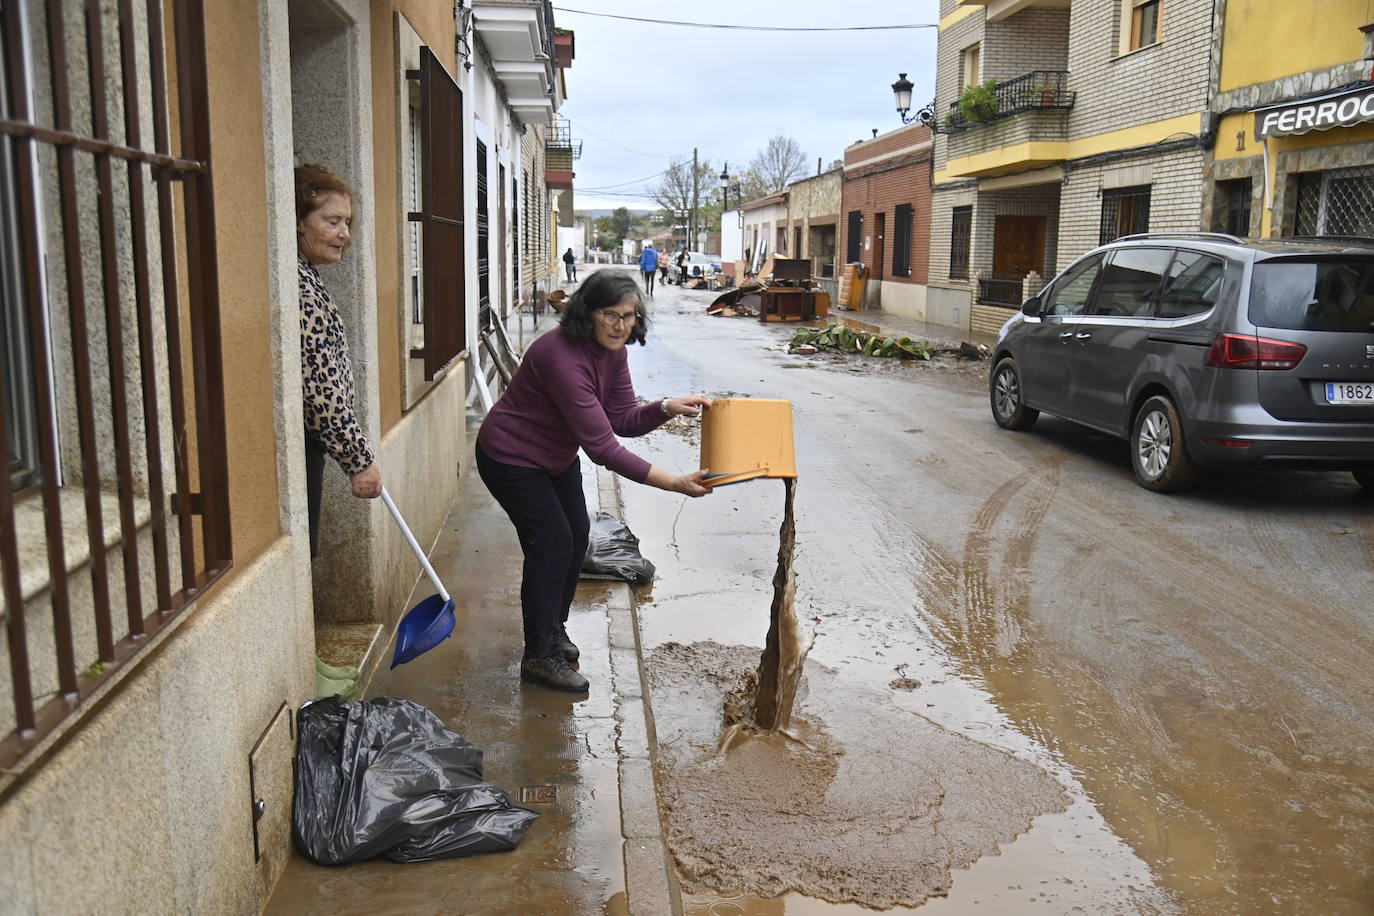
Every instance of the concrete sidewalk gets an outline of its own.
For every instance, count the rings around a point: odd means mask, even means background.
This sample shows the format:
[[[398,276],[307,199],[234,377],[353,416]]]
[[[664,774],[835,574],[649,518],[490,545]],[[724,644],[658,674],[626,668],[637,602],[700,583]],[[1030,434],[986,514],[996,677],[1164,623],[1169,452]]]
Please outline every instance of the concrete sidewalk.
[[[560,913],[667,914],[681,911],[680,897],[660,829],[649,754],[653,726],[647,722],[631,591],[624,583],[582,582],[567,627],[582,653],[580,669],[592,684],[588,695],[568,694],[522,683],[517,676],[522,646],[519,589],[521,555],[514,529],[473,470],[467,470],[451,518],[463,520],[460,527],[447,523],[430,558],[458,606],[456,635],[420,658],[391,672],[383,665],[366,689],[364,696],[399,695],[429,707],[452,729],[485,750],[485,778],[509,792],[513,802],[541,814],[515,851],[408,866],[377,860],[339,868],[318,867],[295,852],[264,911],[270,914],[353,914]],[[582,460],[590,513],[598,508],[619,515],[615,476]],[[408,606],[429,595],[432,587],[422,578]],[[383,647],[389,664],[391,645]]]

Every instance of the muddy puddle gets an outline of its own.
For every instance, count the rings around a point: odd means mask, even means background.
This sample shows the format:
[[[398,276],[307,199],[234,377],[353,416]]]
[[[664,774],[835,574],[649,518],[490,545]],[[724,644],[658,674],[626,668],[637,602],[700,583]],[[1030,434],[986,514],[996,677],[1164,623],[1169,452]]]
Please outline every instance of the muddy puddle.
[[[850,466],[815,468],[795,507],[796,614],[804,641],[811,644],[789,727],[783,734],[720,744],[731,723],[749,713],[726,706],[751,696],[768,630],[778,531],[778,487],[763,480],[730,487],[685,508],[681,500],[648,488],[622,489],[626,517],[660,571],[652,587],[638,592],[638,617],[657,736],[657,784],[665,805],[663,821],[679,870],[688,914],[837,914],[871,912],[871,907],[961,916],[991,912],[1176,913],[1146,866],[1112,831],[1073,773],[1035,738],[1009,722],[927,627],[916,583],[875,560],[914,549],[893,526],[872,524],[882,508],[841,485]],[[694,436],[665,432],[648,437],[645,456],[665,466],[686,467],[697,457]],[[906,865],[884,857],[888,847],[905,851]],[[983,777],[966,783],[966,758]],[[678,381],[682,390],[704,386]]]
[[[722,713],[728,697],[748,696],[756,676],[758,649],[707,642],[688,645],[671,643],[658,647],[646,661],[658,737],[656,774],[667,835],[686,893],[708,890],[774,897],[790,891],[831,902],[877,907],[914,906],[949,890],[954,869],[965,867],[1026,830],[1037,815],[1066,808],[1066,797],[1058,782],[1038,767],[950,731],[890,703],[885,695],[842,682],[831,669],[810,662],[788,727],[767,735],[740,734],[722,751],[722,736],[732,728]]]

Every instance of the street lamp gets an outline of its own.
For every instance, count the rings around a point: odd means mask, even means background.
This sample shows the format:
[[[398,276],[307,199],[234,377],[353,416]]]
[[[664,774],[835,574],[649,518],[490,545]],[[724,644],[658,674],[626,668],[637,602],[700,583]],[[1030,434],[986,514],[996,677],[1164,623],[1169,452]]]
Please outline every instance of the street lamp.
[[[906,73],[899,73],[899,79],[891,85],[895,98],[896,108],[903,123],[910,123],[915,117],[908,117],[908,113],[911,107],[911,103],[913,84],[906,77]]]
[[[911,105],[913,84],[906,78],[906,73],[899,73],[899,79],[890,86],[894,94],[896,108],[903,124],[907,124],[918,120],[923,124],[930,128],[932,132],[941,132],[935,118],[935,104],[934,99],[924,108],[912,115],[908,115]]]
[[[722,192],[723,202],[722,208],[723,212],[729,210],[728,201],[728,197],[731,177],[728,172],[728,162],[725,162],[722,173],[719,176],[719,186]]]

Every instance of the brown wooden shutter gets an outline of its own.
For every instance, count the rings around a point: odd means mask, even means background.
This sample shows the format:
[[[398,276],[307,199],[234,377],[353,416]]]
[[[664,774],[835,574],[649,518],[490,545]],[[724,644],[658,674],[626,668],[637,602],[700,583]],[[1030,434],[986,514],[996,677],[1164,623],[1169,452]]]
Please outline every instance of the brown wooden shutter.
[[[421,92],[421,210],[409,217],[421,222],[424,287],[424,347],[411,351],[411,357],[424,359],[425,380],[432,380],[466,350],[465,287],[463,120],[462,94],[457,85],[428,47],[422,47],[419,76]]]

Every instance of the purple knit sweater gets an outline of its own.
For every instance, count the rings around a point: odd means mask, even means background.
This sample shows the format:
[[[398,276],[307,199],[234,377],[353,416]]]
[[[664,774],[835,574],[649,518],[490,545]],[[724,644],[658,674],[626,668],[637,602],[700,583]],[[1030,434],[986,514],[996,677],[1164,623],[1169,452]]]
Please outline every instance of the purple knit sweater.
[[[505,393],[487,414],[477,439],[487,456],[505,464],[540,468],[556,475],[569,468],[580,446],[593,461],[637,482],[644,482],[652,465],[621,446],[615,436],[638,437],[660,426],[666,419],[659,404],[636,405],[625,347],[610,351],[594,341],[579,342],[568,337],[560,326],[536,339],[527,349]]]

